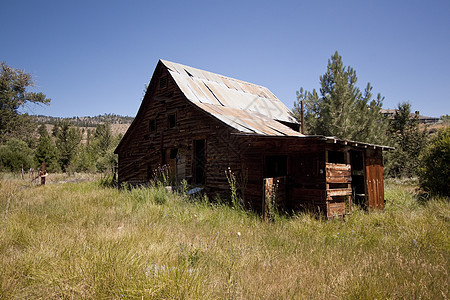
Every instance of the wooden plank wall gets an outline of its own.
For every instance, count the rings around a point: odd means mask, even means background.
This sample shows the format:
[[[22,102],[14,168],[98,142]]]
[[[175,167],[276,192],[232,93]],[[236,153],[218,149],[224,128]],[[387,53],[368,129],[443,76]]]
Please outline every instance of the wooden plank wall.
[[[366,149],[365,162],[366,184],[368,201],[368,207],[372,209],[384,209],[384,189],[383,170],[382,151],[378,149]]]
[[[188,181],[192,181],[193,171],[193,158],[194,140],[206,140],[205,149],[205,173],[206,177],[205,188],[214,194],[226,195],[229,190],[229,186],[225,173],[229,166],[238,176],[241,172],[241,165],[235,136],[230,135],[232,130],[188,101],[181,92],[165,69],[161,68],[156,70],[148,93],[142,104],[142,112],[134,127],[118,151],[119,157],[119,181],[134,184],[144,184],[149,182],[149,169],[153,170],[164,164],[170,165],[176,175],[184,176]],[[176,124],[172,129],[169,125],[168,116],[176,114]],[[170,149],[178,149],[177,160],[170,159]],[[167,77],[167,86],[160,88],[158,78]],[[156,130],[150,131],[150,120],[155,120]]]
[[[263,180],[265,176],[264,170],[265,162],[265,157],[273,155],[283,155],[287,156],[287,169],[285,189],[286,201],[285,207],[287,211],[309,210],[326,212],[326,192],[324,143],[315,139],[302,138],[274,137],[263,137],[254,136],[245,138],[247,148],[243,156],[243,169],[248,169],[248,182],[245,191],[246,199],[251,206],[259,212],[263,212]]]
[[[351,207],[352,203],[351,198],[352,194],[351,183],[352,180],[351,175],[351,168],[350,164],[330,163],[326,163],[326,172],[327,190],[326,188],[327,196],[327,217],[332,218],[338,216],[342,216],[346,214],[351,212]]]

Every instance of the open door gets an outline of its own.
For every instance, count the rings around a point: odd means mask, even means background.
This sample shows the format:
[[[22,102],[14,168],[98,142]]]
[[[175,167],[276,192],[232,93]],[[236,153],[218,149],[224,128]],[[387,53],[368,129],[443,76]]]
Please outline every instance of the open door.
[[[365,180],[364,157],[364,152],[359,150],[351,150],[350,153],[351,172],[352,182],[351,187],[352,185],[352,189],[353,203],[354,203],[364,208],[367,207],[366,184]]]

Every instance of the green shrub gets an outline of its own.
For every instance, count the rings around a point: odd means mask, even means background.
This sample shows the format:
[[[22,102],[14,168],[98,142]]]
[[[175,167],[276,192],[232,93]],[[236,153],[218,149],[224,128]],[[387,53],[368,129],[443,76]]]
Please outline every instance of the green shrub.
[[[12,138],[4,145],[0,145],[0,168],[6,171],[20,171],[22,165],[26,169],[30,168],[33,164],[33,150],[29,148],[25,142],[18,139]]]
[[[424,152],[422,156],[422,166],[419,175],[420,186],[428,193],[433,195],[450,196],[450,179],[449,181],[450,173],[450,127],[446,127],[438,132]]]

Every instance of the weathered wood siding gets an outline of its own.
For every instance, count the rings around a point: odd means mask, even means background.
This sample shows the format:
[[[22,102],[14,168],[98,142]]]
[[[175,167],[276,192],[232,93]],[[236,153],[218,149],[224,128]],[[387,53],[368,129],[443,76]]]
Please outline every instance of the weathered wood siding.
[[[337,216],[341,216],[351,212],[351,207],[352,203],[351,196],[352,198],[351,180],[352,182],[351,173],[351,165],[346,163],[342,164],[338,163],[326,163],[327,199],[327,217],[330,218]]]
[[[266,137],[250,136],[245,138],[245,151],[242,157],[242,170],[248,170],[248,178],[245,193],[245,199],[251,207],[260,212],[263,211],[263,201],[264,195],[263,182],[264,178],[268,176],[266,168],[267,157],[276,156],[286,156],[286,173],[281,176],[286,176],[285,189],[285,207],[287,211],[309,210],[326,212],[326,192],[324,143],[316,139],[302,138],[278,137]]]
[[[235,146],[233,142],[232,130],[227,126],[189,102],[184,96],[164,69],[157,69],[152,80],[137,117],[138,119],[118,150],[119,158],[119,181],[134,184],[144,184],[148,182],[154,170],[163,165],[170,166],[172,176],[179,180],[185,177],[188,181],[193,182],[194,154],[194,140],[205,140],[205,188],[210,192],[222,194],[230,189],[226,177],[225,172],[229,166],[235,172],[240,171],[240,164],[239,151]],[[162,77],[167,78],[167,86],[160,87],[159,80],[155,80]],[[168,115],[175,115],[176,123],[171,129]],[[174,148],[177,153],[176,158],[170,156]]]
[[[367,207],[383,209],[384,205],[384,197],[382,157],[382,151],[337,144],[329,144],[324,140],[312,138],[268,137],[254,136],[243,137],[239,147],[244,154],[239,156],[242,157],[241,170],[247,170],[248,177],[245,192],[245,199],[250,206],[257,211],[264,212],[264,178],[268,177],[266,171],[267,156],[285,156],[287,164],[286,173],[281,175],[286,177],[284,194],[286,199],[284,206],[287,211],[300,211],[304,210],[318,212],[329,218],[351,213],[352,201],[352,172],[350,158],[350,151],[357,149],[366,153],[364,163],[365,168],[364,185],[366,189]],[[336,162],[327,156],[330,151],[340,154],[342,161]]]
[[[166,165],[170,167],[170,173],[173,180],[185,179],[190,183],[200,183],[212,198],[216,195],[229,196],[230,187],[225,172],[230,170],[236,178],[246,206],[260,212],[264,212],[264,178],[283,177],[283,183],[279,185],[278,193],[282,195],[284,208],[288,211],[306,210],[323,213],[327,218],[344,214],[351,211],[352,177],[350,150],[357,150],[345,144],[329,143],[322,137],[305,137],[250,135],[239,134],[237,130],[223,123],[186,99],[165,68],[159,65],[156,69],[135,120],[116,150],[119,156],[119,182],[128,182],[132,184],[143,184],[148,183],[156,168]],[[365,196],[370,208],[384,208],[384,196],[382,154],[380,149],[372,149],[356,148],[364,157],[364,169],[360,171],[364,177]],[[203,172],[199,181],[197,158],[199,144],[202,149],[201,153]],[[330,153],[341,160],[337,162],[329,157]]]
[[[372,209],[384,209],[384,191],[383,168],[382,154],[381,150],[375,149],[367,149],[365,157],[365,169],[366,179],[367,198],[368,207]]]

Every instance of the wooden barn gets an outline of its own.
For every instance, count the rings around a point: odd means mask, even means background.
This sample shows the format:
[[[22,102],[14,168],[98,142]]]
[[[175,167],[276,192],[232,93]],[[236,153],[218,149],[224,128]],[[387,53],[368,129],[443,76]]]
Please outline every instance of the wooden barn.
[[[144,184],[152,180],[154,170],[163,165],[169,166],[171,176],[178,181],[186,179],[189,184],[202,187],[211,196],[229,194],[230,188],[226,172],[232,171],[237,181],[237,185],[246,204],[251,208],[266,214],[270,199],[275,199],[281,207],[288,211],[309,210],[321,212],[327,217],[341,216],[350,212],[352,200],[368,208],[384,209],[384,193],[382,151],[388,147],[339,139],[332,137],[303,135],[299,131],[299,124],[285,105],[265,87],[167,61],[159,60],[136,117],[115,151],[119,156],[118,181],[133,184]]]

